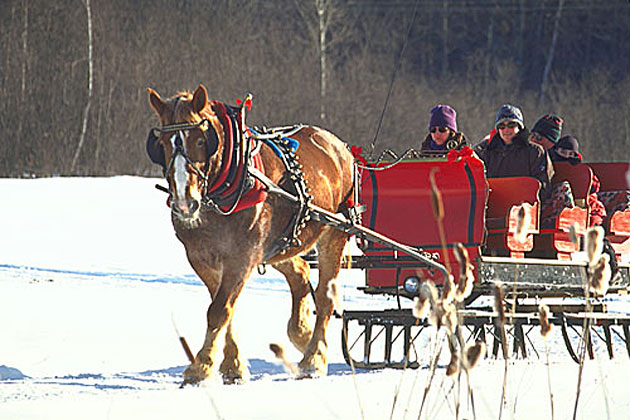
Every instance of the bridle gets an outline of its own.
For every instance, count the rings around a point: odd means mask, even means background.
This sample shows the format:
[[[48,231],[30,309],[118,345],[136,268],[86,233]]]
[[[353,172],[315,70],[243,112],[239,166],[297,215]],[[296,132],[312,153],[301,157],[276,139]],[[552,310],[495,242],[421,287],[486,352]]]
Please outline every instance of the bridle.
[[[147,149],[152,161],[159,164],[163,167],[165,177],[167,177],[173,167],[176,157],[181,156],[192,170],[203,182],[202,191],[204,191],[208,182],[208,174],[210,159],[216,152],[218,148],[218,137],[212,125],[208,119],[205,118],[197,123],[178,123],[159,127],[155,127],[150,130],[147,141]],[[199,169],[191,158],[187,155],[183,145],[184,132],[200,128],[205,139],[207,152],[203,171]],[[177,133],[174,143],[174,149],[167,165],[166,165],[163,148],[157,144],[158,134]],[[203,131],[202,126],[208,127]],[[155,149],[150,150],[151,146]]]

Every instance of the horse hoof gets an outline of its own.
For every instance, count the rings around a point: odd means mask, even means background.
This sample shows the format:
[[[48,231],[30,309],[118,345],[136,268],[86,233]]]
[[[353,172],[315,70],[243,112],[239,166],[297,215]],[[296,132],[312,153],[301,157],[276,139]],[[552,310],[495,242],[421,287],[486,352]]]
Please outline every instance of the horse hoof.
[[[182,388],[188,385],[197,385],[204,380],[210,376],[210,366],[206,364],[195,363],[188,366],[184,372],[184,379],[180,387]]]
[[[317,364],[314,359],[311,359],[310,362],[304,360],[300,362],[298,366],[300,373],[299,378],[302,379],[319,377],[323,377],[327,375],[327,364],[321,360]]]
[[[241,376],[239,376],[223,375],[223,381],[224,385],[240,385],[244,384],[248,381]]]

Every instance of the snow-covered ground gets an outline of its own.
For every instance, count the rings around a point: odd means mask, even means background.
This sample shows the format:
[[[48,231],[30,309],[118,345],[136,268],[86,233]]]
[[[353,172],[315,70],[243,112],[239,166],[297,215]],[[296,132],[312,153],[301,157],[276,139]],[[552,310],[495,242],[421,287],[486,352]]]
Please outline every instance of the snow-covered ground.
[[[340,345],[341,322],[333,318],[329,330],[329,376],[306,380],[294,380],[274,358],[268,347],[271,342],[283,345],[290,361],[298,363],[301,355],[290,346],[285,331],[290,308],[289,289],[273,270],[251,279],[238,302],[236,318],[243,353],[249,361],[251,380],[244,385],[224,386],[218,378],[210,378],[200,386],[178,389],[187,360],[179,343],[176,327],[195,352],[201,344],[209,295],[187,264],[182,245],[174,238],[164,194],[152,188],[158,180],[135,177],[106,178],[60,178],[29,180],[0,179],[0,193],[3,198],[0,222],[0,419],[324,419],[356,419],[417,418],[429,370],[429,350],[422,349],[420,370],[352,371],[343,358]],[[600,354],[585,365],[578,417],[584,419],[630,419],[627,378],[630,373],[630,362],[619,346],[614,361]],[[539,358],[509,361],[506,400],[501,418],[534,419],[551,417],[544,351]],[[475,411],[467,401],[462,383],[460,418],[499,418],[505,362],[487,357],[472,371],[470,379],[474,393]],[[556,419],[572,418],[579,369],[566,353],[558,330],[550,337],[550,373]],[[455,382],[443,374],[447,358],[442,358],[422,418],[455,418]],[[395,305],[382,298],[366,296],[355,288],[362,283],[360,274],[343,271],[341,277],[346,308],[369,309]],[[630,312],[630,302],[621,298],[612,302],[621,312]],[[529,336],[543,350],[537,330]]]

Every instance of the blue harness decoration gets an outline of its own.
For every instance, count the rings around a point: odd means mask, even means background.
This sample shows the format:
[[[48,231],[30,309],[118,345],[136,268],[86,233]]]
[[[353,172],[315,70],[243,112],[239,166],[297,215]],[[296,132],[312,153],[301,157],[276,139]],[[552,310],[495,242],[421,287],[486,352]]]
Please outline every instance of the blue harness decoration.
[[[291,153],[295,153],[299,147],[299,141],[288,136],[292,135],[303,127],[301,124],[296,126],[286,127],[279,127],[268,129],[264,128],[260,129],[256,127],[254,128],[249,127],[249,131],[253,134],[255,138],[259,139],[266,145],[271,148],[278,157],[282,157],[283,153],[277,143],[282,142],[286,149],[288,149]],[[264,131],[264,134],[258,131]]]

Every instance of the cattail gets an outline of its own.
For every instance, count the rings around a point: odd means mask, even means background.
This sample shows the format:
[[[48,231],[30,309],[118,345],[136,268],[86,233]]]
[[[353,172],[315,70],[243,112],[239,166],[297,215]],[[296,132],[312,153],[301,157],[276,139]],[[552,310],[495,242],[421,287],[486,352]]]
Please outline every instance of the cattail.
[[[444,216],[444,212],[442,196],[440,191],[437,186],[435,179],[435,172],[438,170],[434,168],[430,173],[429,177],[431,186],[431,203],[434,217],[437,221],[441,221]]]
[[[493,293],[495,300],[494,304],[497,315],[497,320],[500,325],[505,325],[506,319],[505,310],[503,302],[505,297],[503,287],[501,284],[496,284],[493,288]]]
[[[453,350],[451,353],[451,358],[449,363],[446,369],[446,375],[449,377],[454,375],[458,373],[459,371],[459,355],[458,357],[457,351]]]
[[[515,241],[519,243],[523,243],[526,241],[528,232],[525,228],[525,222],[527,218],[528,214],[526,207],[522,203],[518,208],[516,223],[515,231],[513,236]]]
[[[296,376],[300,376],[300,372],[298,368],[293,364],[287,360],[284,354],[284,350],[282,346],[278,344],[272,343],[269,346],[271,351],[273,352],[276,358],[282,362],[286,370],[290,373]]]
[[[435,285],[432,281],[428,280],[423,282],[420,288],[420,297],[425,299],[428,303],[428,307],[433,310],[428,311],[429,324],[439,327],[440,321],[438,296],[438,292]],[[417,318],[421,318],[419,317],[414,314]],[[419,312],[418,315],[422,315]]]
[[[603,239],[605,234],[603,228],[600,226],[594,226],[589,229],[586,233],[585,242],[585,248],[589,264],[589,265],[593,265],[597,263],[602,252],[603,248]]]
[[[455,296],[456,290],[453,276],[450,273],[445,280],[442,291],[442,300],[449,302],[453,300]]]
[[[469,370],[475,367],[477,363],[481,358],[485,356],[486,350],[486,345],[483,341],[479,341],[474,344],[467,347],[464,353],[465,354],[464,359],[464,363],[467,369]]]
[[[328,284],[327,296],[330,298],[337,312],[342,313],[343,311],[343,301],[340,295],[338,286],[336,281],[332,279]]]
[[[541,329],[541,334],[543,338],[546,338],[552,328],[552,324],[549,321],[549,309],[546,304],[541,304],[538,309],[538,312]]]
[[[445,326],[451,333],[455,333],[458,323],[457,315],[457,311],[455,306],[452,302],[441,301],[441,324]]]
[[[456,302],[462,302],[469,296],[472,291],[474,282],[473,266],[470,263],[468,252],[461,243],[458,243],[455,249],[456,250],[455,254],[460,265],[460,275],[455,297]]]
[[[415,318],[420,319],[426,317],[429,311],[430,307],[430,299],[422,294],[414,298],[414,304],[412,309],[412,313]]]
[[[462,267],[466,264],[470,264],[468,253],[466,249],[463,245],[463,244],[458,242],[456,245],[455,250],[455,255],[460,265],[460,267]],[[462,270],[463,272],[463,267]]]
[[[576,225],[575,223],[569,226],[569,238],[571,242],[573,245],[577,245],[578,243],[578,237],[577,232]]]
[[[592,267],[592,271],[590,281],[590,287],[591,291],[600,296],[604,296],[609,287],[611,275],[610,263],[610,258],[608,254],[602,254],[599,259],[597,263]]]
[[[438,296],[438,292],[436,287],[434,283],[430,280],[425,280],[422,284],[420,288],[420,295],[425,297],[429,299],[431,305],[435,305],[437,301]]]

